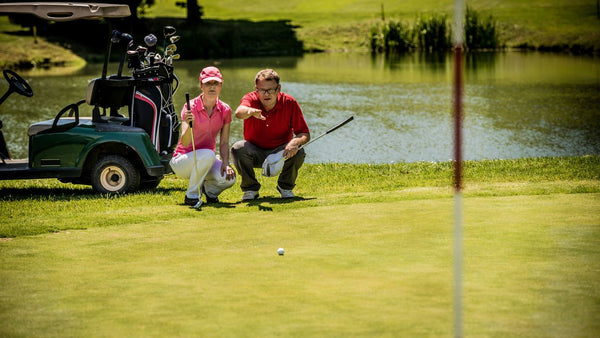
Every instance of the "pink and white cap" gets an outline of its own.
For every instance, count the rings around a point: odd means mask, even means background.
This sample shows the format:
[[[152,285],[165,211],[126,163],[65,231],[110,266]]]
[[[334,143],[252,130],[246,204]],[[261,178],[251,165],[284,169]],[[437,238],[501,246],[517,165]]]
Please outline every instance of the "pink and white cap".
[[[211,66],[207,67],[206,67],[201,71],[200,76],[200,82],[204,84],[210,81],[217,81],[221,83],[223,82],[222,75],[220,71],[217,67]]]

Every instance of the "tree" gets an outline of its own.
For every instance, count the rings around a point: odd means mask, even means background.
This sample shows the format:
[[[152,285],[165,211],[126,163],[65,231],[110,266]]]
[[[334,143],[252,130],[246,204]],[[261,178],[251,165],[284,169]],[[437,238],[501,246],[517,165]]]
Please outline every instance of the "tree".
[[[187,0],[183,1],[177,1],[175,6],[186,8],[187,10],[187,20],[188,24],[196,24],[201,22],[201,18],[203,14],[202,7],[198,5],[197,0]]]

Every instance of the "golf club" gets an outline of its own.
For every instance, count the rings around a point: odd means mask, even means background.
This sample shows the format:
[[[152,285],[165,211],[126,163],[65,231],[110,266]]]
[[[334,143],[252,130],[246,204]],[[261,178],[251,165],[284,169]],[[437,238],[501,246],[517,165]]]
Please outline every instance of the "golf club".
[[[113,33],[111,38],[111,42],[115,44],[120,44],[118,43],[124,42],[124,49],[122,55],[121,53],[121,57],[118,69],[117,78],[121,78],[125,57],[127,53],[128,48],[132,45],[133,41],[133,37],[129,34],[120,32],[116,30],[113,30]]]
[[[167,37],[171,37],[172,36],[176,33],[176,29],[172,26],[165,26],[163,29],[163,34],[164,38],[163,45],[163,54],[165,50],[166,49]],[[163,56],[164,58],[164,53]]]
[[[138,53],[140,68],[147,65],[146,54],[147,56],[148,49],[147,47],[139,46],[135,49]]]
[[[148,34],[148,35],[144,37],[144,42],[148,48],[149,51],[154,52],[156,46],[157,40],[156,36],[152,34]]]
[[[129,50],[128,52],[127,50],[128,58],[128,68],[133,69],[137,69],[141,68],[141,65],[139,53],[137,50]]]
[[[152,34],[148,34],[148,35],[144,37],[144,43],[146,44],[147,48],[146,61],[146,65],[150,65],[153,64],[154,60],[154,56],[156,53],[156,48],[157,40],[156,36]]]
[[[193,130],[193,124],[191,121],[189,124],[192,140],[191,139],[193,153],[194,167],[195,173],[196,171],[196,176],[199,178],[197,166],[196,152],[195,147],[195,142]],[[198,190],[199,194],[198,198],[199,200],[193,207],[194,209],[198,209],[200,208],[202,204],[200,191],[200,182],[198,178]],[[186,92],[186,96],[187,110],[191,110],[191,107],[189,98],[189,94],[190,93]]]
[[[283,168],[282,162],[286,159],[283,155],[283,150],[276,153],[271,154],[267,157],[263,163],[262,168],[262,175],[264,176],[271,177],[279,174],[279,173]],[[329,129],[324,133],[311,140],[305,144],[300,146],[298,149],[299,150],[308,145],[314,142],[324,136],[338,129],[353,120],[354,116],[349,117],[335,126]]]

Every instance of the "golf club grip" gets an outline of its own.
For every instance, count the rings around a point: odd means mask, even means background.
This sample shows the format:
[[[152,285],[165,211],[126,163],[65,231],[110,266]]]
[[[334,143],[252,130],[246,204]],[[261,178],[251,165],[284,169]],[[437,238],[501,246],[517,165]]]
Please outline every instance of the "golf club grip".
[[[189,92],[186,92],[186,98],[187,110],[191,110],[189,95]],[[193,123],[191,121],[189,124],[189,125],[191,128]]]
[[[327,134],[334,131],[339,128],[343,126],[354,119],[354,116],[351,116],[339,124],[333,127],[326,131],[326,135]]]

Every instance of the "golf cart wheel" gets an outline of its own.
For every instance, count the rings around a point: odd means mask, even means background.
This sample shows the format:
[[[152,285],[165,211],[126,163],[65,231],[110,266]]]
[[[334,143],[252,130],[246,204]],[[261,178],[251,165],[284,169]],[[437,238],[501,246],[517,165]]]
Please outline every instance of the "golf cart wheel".
[[[138,170],[130,161],[123,157],[118,155],[110,155],[100,159],[93,168],[91,182],[92,180],[92,187],[97,191],[101,193],[119,194],[136,191],[140,183],[140,175]]]

